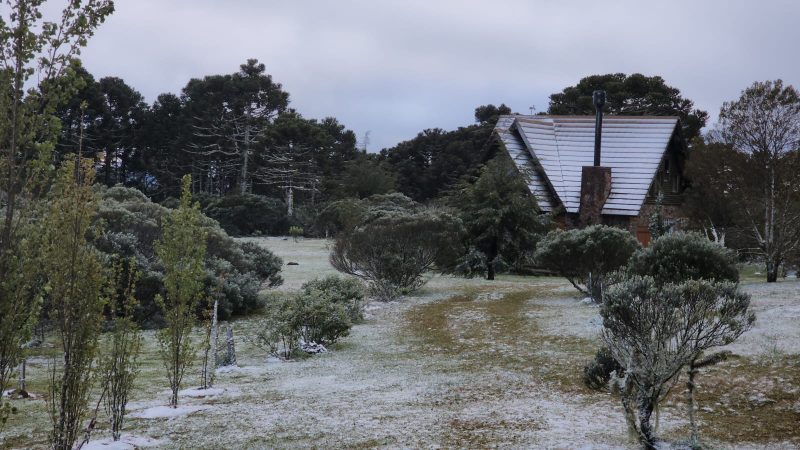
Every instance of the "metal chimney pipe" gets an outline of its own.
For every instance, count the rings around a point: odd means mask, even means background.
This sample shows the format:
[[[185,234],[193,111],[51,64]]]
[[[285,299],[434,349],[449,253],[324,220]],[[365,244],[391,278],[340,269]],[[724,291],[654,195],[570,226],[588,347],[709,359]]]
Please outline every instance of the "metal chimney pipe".
[[[594,166],[601,166],[601,138],[602,130],[603,108],[606,101],[606,92],[602,90],[595,90],[593,93],[593,103],[596,109],[595,141],[594,148]]]

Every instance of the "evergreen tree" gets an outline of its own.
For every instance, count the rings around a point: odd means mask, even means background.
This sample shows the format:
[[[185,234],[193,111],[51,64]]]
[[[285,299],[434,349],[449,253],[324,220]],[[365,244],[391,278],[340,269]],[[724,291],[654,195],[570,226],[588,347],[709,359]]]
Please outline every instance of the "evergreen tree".
[[[157,333],[161,356],[164,360],[172,394],[169,405],[177,408],[178,394],[186,367],[192,364],[196,349],[191,340],[190,335],[195,319],[195,309],[203,293],[204,267],[204,260],[206,249],[206,237],[201,225],[201,216],[198,203],[192,204],[191,187],[191,176],[185,175],[182,181],[182,193],[180,207],[172,212],[163,226],[163,235],[156,247],[156,254],[163,264],[165,273],[164,280],[166,295],[157,297],[157,301],[162,308],[167,326]]]
[[[466,184],[450,196],[451,202],[461,210],[461,217],[468,233],[469,246],[480,253],[470,252],[462,262],[461,272],[471,273],[477,268],[484,272],[488,280],[494,279],[498,264],[503,261],[514,267],[519,268],[530,260],[538,240],[550,227],[549,217],[540,214],[536,201],[508,158],[502,155],[490,161],[483,169],[477,180],[471,184]]]

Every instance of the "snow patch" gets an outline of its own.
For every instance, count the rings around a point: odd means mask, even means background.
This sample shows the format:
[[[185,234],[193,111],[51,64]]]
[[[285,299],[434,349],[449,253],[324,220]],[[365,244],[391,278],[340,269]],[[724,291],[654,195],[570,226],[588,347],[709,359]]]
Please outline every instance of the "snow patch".
[[[196,388],[194,389],[187,389],[179,391],[179,396],[189,397],[194,398],[213,397],[218,396],[225,392],[226,390],[222,388]]]
[[[300,344],[300,349],[306,353],[310,354],[327,353],[327,348],[323,345],[318,343],[312,342],[307,343],[302,341]]]
[[[136,418],[145,419],[168,418],[177,417],[190,414],[210,408],[210,405],[186,405],[175,408],[167,406],[157,406],[148,408],[131,414],[131,417]]]
[[[119,441],[113,441],[111,437],[100,440],[93,440],[82,447],[82,449],[91,450],[130,450],[147,447],[155,447],[163,445],[163,441],[143,436],[127,435],[122,435]]]

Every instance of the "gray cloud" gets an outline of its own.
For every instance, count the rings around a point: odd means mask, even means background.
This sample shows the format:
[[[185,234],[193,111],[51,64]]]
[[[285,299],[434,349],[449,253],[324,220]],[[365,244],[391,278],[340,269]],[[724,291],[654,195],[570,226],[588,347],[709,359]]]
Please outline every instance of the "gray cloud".
[[[117,10],[91,41],[83,56],[85,65],[95,76],[119,75],[152,101],[160,92],[179,92],[190,77],[233,72],[248,58],[258,58],[291,95],[292,105],[307,117],[335,116],[360,135],[371,129],[371,151],[411,138],[425,127],[453,128],[472,122],[472,110],[480,104],[505,102],[518,112],[527,112],[531,103],[545,110],[548,96],[592,73],[624,72],[660,75],[715,117],[722,102],[736,98],[740,91],[755,80],[782,78],[787,82],[800,86],[800,64],[794,49],[800,37],[796,19],[800,10],[799,2],[687,1],[660,2],[622,1],[535,2],[531,1],[417,0],[395,1],[117,0]]]

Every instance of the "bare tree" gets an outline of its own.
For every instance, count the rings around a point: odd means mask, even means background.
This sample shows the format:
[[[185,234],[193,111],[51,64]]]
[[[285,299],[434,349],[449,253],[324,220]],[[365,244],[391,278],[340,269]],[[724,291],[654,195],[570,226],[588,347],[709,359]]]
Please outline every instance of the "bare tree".
[[[320,187],[320,177],[317,171],[311,150],[304,146],[290,144],[279,147],[265,153],[263,157],[264,165],[258,169],[254,175],[256,182],[260,184],[277,187],[284,192],[287,209],[287,215],[291,217],[294,212],[294,198],[297,191],[311,193],[313,204]]]
[[[749,309],[750,299],[748,295],[739,291],[735,283],[716,283],[702,280],[659,286],[651,277],[634,277],[607,291],[601,311],[604,326],[603,339],[614,358],[624,369],[622,400],[629,426],[638,436],[643,445],[649,449],[655,449],[656,437],[651,421],[653,413],[674,385],[682,368],[698,360],[700,354],[711,348],[731,343],[752,326],[756,316]]]
[[[721,109],[717,137],[741,155],[739,163],[729,175],[733,179],[728,184],[734,192],[734,199],[746,218],[746,225],[766,263],[767,282],[777,281],[779,269],[785,257],[800,245],[800,228],[796,225],[800,220],[800,122],[800,93],[792,86],[784,86],[781,80],[755,83],[744,91],[738,100],[725,103]]]

